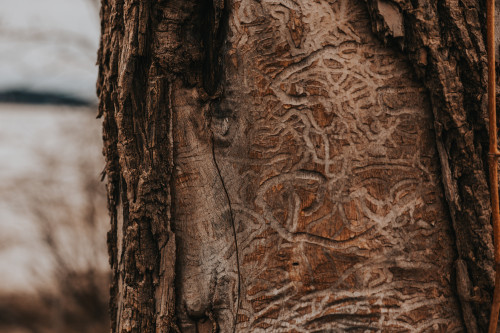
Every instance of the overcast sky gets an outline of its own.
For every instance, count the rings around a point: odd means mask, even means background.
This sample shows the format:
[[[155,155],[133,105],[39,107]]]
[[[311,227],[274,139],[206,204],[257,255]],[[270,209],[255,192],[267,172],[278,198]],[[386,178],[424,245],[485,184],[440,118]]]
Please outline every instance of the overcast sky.
[[[95,83],[97,75],[96,58],[99,36],[99,28],[98,11],[95,5],[96,0],[0,0],[0,91],[15,88],[25,88],[36,91],[45,92],[64,93],[91,100],[95,100]]]

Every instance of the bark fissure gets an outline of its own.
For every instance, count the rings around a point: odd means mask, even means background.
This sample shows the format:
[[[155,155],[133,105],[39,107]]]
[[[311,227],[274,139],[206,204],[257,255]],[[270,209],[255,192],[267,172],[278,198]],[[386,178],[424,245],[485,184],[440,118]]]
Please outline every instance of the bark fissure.
[[[204,60],[203,77],[203,87],[209,96],[214,96],[221,87],[221,80],[223,76],[223,54],[225,38],[227,27],[228,12],[226,0],[204,0],[204,5],[201,10],[204,15],[202,16],[204,21],[200,26],[202,30],[201,32],[203,43]]]
[[[238,278],[237,295],[237,299],[236,304],[237,304],[235,317],[234,320],[234,327],[233,332],[235,332],[238,318],[238,312],[240,308],[241,304],[241,277],[240,264],[239,251],[237,237],[237,232],[234,215],[233,209],[231,203],[230,197],[228,192],[216,158],[215,147],[215,141],[212,132],[212,154],[213,160],[225,194],[228,204],[232,230],[233,233],[235,250],[236,266]]]

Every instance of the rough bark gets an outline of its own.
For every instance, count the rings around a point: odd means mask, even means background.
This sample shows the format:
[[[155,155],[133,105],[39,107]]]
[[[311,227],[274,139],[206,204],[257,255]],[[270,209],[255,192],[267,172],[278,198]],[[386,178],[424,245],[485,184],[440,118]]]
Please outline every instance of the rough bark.
[[[436,133],[436,140],[441,162],[442,178],[449,210],[455,233],[458,255],[457,264],[457,281],[465,322],[471,332],[486,330],[494,275],[492,267],[492,241],[491,236],[489,195],[487,181],[487,155],[488,150],[486,102],[487,70],[485,38],[486,33],[485,6],[484,1],[421,1],[417,2],[401,1],[367,0],[373,20],[373,27],[386,42],[399,44],[430,93]],[[399,21],[403,29],[395,33],[390,21]],[[390,14],[381,10],[384,6],[393,8]]]
[[[160,73],[159,66],[154,58],[154,36],[161,30],[155,14],[158,9],[148,2],[134,1],[103,1],[101,10],[102,24],[102,36],[99,57],[100,70],[98,86],[100,101],[99,108],[104,120],[104,152],[107,162],[105,172],[108,179],[108,204],[111,216],[111,229],[108,235],[110,261],[114,275],[110,303],[113,332],[154,332],[156,327],[159,331],[167,331],[174,325],[174,291],[175,241],[171,228],[172,200],[171,186],[173,170],[172,117],[168,99],[169,79]]]
[[[253,331],[286,332],[342,331],[483,331],[486,326],[493,281],[490,220],[486,168],[487,136],[485,106],[486,75],[484,9],[480,1],[436,1],[340,0],[202,0],[101,0],[102,37],[99,58],[98,94],[100,99],[111,227],[108,237],[110,261],[114,274],[110,303],[113,332],[164,332]]]

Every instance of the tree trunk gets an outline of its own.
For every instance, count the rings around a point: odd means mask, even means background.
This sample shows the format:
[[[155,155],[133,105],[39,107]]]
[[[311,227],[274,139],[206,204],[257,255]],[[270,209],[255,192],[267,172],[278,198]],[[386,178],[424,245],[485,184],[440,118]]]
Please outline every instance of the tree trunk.
[[[102,0],[98,92],[104,125],[103,136],[111,227],[108,237],[110,261],[114,274],[110,303],[113,332],[247,332],[402,331],[478,332],[486,330],[494,278],[487,166],[485,7],[481,1],[337,0]]]

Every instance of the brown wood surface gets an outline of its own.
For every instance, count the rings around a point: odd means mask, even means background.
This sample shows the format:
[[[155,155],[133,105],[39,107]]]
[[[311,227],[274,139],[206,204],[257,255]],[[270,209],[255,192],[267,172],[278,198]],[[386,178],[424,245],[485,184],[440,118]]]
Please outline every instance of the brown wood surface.
[[[486,68],[484,4],[474,0],[459,1],[311,0],[172,0],[166,1],[102,0],[99,90],[111,224],[109,236],[110,261],[114,272],[111,303],[113,332],[323,332],[336,331],[431,332],[478,332],[486,329],[493,282],[493,256],[487,180]]]

